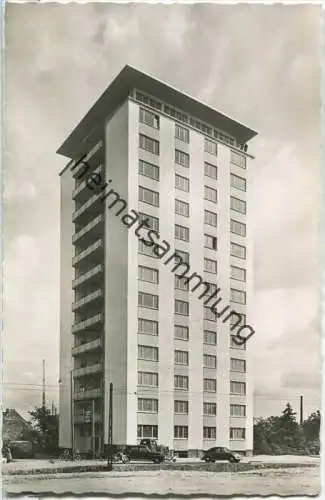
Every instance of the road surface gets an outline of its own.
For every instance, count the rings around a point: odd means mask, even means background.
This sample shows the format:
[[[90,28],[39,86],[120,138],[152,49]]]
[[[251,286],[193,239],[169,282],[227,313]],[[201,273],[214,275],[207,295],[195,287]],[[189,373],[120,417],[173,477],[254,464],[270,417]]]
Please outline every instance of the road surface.
[[[3,490],[7,493],[19,493],[42,494],[46,493],[63,494],[88,494],[90,497],[92,493],[108,495],[113,494],[132,494],[195,495],[290,495],[316,495],[320,493],[320,472],[318,467],[306,468],[258,470],[238,473],[218,473],[197,471],[193,472],[179,471],[117,472],[85,473],[73,474],[10,476],[3,476]]]

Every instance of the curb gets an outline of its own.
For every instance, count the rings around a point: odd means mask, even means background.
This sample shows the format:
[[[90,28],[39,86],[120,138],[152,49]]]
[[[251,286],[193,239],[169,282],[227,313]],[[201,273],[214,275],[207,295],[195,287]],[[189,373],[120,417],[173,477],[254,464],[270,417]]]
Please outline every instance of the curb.
[[[113,472],[132,472],[147,471],[168,470],[191,471],[226,472],[240,472],[257,469],[265,469],[296,468],[307,468],[318,467],[319,463],[247,463],[237,464],[221,463],[207,464],[203,463],[189,464],[177,464],[177,462],[173,464],[144,464],[113,465]],[[102,465],[86,465],[62,466],[54,468],[26,469],[2,471],[2,476],[23,475],[50,475],[70,473],[101,472],[108,472],[106,463]]]

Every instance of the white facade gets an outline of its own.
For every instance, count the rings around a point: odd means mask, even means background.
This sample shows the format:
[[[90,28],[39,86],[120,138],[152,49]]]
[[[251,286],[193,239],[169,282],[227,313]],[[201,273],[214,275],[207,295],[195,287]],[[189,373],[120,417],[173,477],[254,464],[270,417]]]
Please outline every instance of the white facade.
[[[102,351],[74,353],[74,366],[77,371],[73,387],[83,387],[82,404],[75,400],[74,413],[79,415],[74,427],[74,446],[83,451],[95,446],[99,449],[108,443],[109,382],[113,382],[113,442],[120,444],[134,444],[142,437],[152,437],[175,450],[194,454],[213,446],[226,446],[234,450],[249,452],[253,449],[253,412],[251,364],[249,357],[249,340],[246,349],[232,348],[230,341],[230,322],[212,321],[205,318],[203,300],[197,298],[200,293],[175,289],[174,263],[164,263],[176,250],[189,253],[190,274],[197,273],[208,283],[217,284],[223,301],[216,307],[219,311],[228,305],[238,313],[247,315],[246,324],[250,324],[250,307],[252,300],[252,248],[247,206],[245,215],[232,209],[230,204],[242,206],[237,200],[247,201],[249,156],[222,142],[209,139],[217,144],[217,156],[205,151],[206,135],[192,126],[179,122],[162,112],[135,100],[135,90],[104,123],[101,134],[102,152],[103,177],[112,189],[127,203],[125,210],[117,216],[118,205],[110,208],[113,198],[108,196],[102,205],[104,250],[102,259],[103,303],[97,302],[104,315],[104,321],[99,328],[71,335],[72,315],[71,268],[68,263],[72,258],[70,239],[74,231],[69,215],[72,211],[72,176],[64,172],[61,178],[63,198],[62,205],[61,352],[60,447],[71,447],[70,394],[67,388],[73,363],[70,353],[74,344],[99,341]],[[161,260],[139,252],[139,237],[134,233],[138,223],[128,229],[120,219],[133,211],[158,218],[160,239],[169,243],[171,249]],[[98,414],[97,445],[90,424],[79,416],[94,396],[87,397],[87,367],[100,363],[100,395],[96,395]],[[159,167],[159,180],[139,174],[140,160]],[[158,335],[139,333],[138,318],[158,323]],[[138,302],[138,292],[159,297],[158,308],[141,307]],[[159,142],[159,155],[139,147],[140,134]],[[159,206],[139,201],[140,187],[159,194]],[[139,266],[158,271],[159,283],[139,280]],[[160,122],[153,127],[140,121],[140,109],[154,114]],[[189,155],[189,168],[175,163],[175,149]],[[189,230],[189,241],[175,240],[175,224]],[[231,232],[231,219],[246,225],[246,237]],[[158,374],[158,386],[138,385],[140,381],[157,376],[138,375],[139,372]],[[175,213],[175,199],[189,205],[189,217]],[[189,315],[175,314],[175,300],[188,302]],[[231,243],[246,248],[246,259],[231,256]],[[190,191],[176,189],[175,174],[188,179]],[[189,142],[182,141],[175,136],[176,123],[188,130]],[[188,340],[175,338],[175,325],[188,327]],[[174,376],[188,377],[188,389],[175,389]],[[231,382],[245,383],[245,394],[230,394]],[[139,359],[139,352],[151,352],[150,347],[156,348],[157,360]],[[205,175],[205,163],[217,166],[217,180]],[[217,227],[205,223],[205,210],[217,214]],[[204,343],[205,331],[217,333],[217,345]],[[217,262],[217,274],[205,271],[205,259]],[[231,174],[237,175],[240,187],[246,179],[246,191],[231,186]],[[205,235],[217,238],[217,249],[205,247]],[[216,392],[205,392],[204,379],[216,381]],[[207,188],[217,190],[217,203],[207,200]],[[235,165],[232,150],[246,162],[246,168]],[[78,319],[84,320],[96,311],[84,308]],[[83,251],[99,237],[97,233],[77,251]],[[232,302],[243,297],[240,292],[246,292],[246,305]],[[216,404],[216,415],[203,413],[206,408],[212,409]],[[245,281],[231,279],[231,275],[241,277],[245,269]],[[77,300],[87,293],[76,288]],[[175,364],[176,356],[189,364]],[[204,367],[204,359],[211,363],[211,367]],[[235,360],[246,360],[245,372],[241,362]],[[155,400],[159,402],[143,402],[138,399]],[[98,168],[95,161],[90,168]],[[242,371],[231,371],[240,366]],[[245,415],[240,417],[245,405]],[[183,408],[183,413],[174,412]]]

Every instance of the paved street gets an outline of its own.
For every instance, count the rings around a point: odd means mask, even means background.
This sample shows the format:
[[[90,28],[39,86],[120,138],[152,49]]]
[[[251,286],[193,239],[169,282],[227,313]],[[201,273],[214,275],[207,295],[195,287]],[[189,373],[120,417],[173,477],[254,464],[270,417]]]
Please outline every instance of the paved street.
[[[248,472],[232,473],[194,472],[176,471],[128,472],[112,472],[73,474],[60,474],[49,476],[40,475],[12,476],[3,476],[3,488],[6,493],[32,493],[39,494],[47,492],[58,494],[70,493],[81,494],[128,494],[174,494],[179,495],[183,494],[230,495],[317,495],[320,491],[320,473],[318,467],[306,468],[257,470]]]

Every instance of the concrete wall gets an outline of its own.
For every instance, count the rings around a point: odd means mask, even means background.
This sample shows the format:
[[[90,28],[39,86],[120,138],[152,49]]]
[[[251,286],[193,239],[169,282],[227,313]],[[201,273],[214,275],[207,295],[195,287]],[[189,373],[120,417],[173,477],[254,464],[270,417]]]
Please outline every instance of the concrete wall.
[[[104,397],[104,444],[108,443],[109,388],[109,383],[113,382],[113,442],[125,443],[127,436],[127,365],[128,303],[127,297],[128,289],[128,232],[121,222],[120,217],[115,215],[121,204],[110,210],[107,205],[113,201],[114,196],[106,198],[105,205],[105,340]],[[106,194],[112,186],[127,202],[128,198],[128,149],[127,145],[128,127],[128,103],[124,104],[107,123],[105,129],[105,153],[106,182],[111,179],[113,180],[106,190]]]
[[[73,319],[72,307],[73,297],[72,283],[73,275],[72,259],[73,255],[72,235],[74,230],[74,226],[72,222],[73,203],[72,196],[72,192],[74,188],[74,180],[69,168],[62,173],[60,181],[61,183],[61,194],[60,207],[61,211],[60,254],[60,380],[59,399],[60,403],[59,418],[59,446],[63,448],[71,448],[71,397],[70,374],[73,364],[71,351],[73,344],[73,337],[71,330]]]

